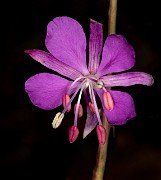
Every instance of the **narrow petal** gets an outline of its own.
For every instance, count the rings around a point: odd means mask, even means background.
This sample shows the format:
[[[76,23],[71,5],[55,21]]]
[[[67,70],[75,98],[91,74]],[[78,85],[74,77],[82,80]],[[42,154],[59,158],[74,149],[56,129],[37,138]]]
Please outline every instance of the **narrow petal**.
[[[102,59],[101,63],[97,72],[97,74],[99,77],[104,75],[107,74],[111,73],[124,71],[129,69],[132,68],[135,63],[135,53],[133,48],[122,35],[109,35],[106,40],[104,45],[102,55]]]
[[[104,112],[109,123],[109,124],[114,125],[121,125],[127,123],[127,121],[136,116],[135,107],[133,99],[128,93],[117,91],[110,90],[108,91],[111,95],[113,99],[114,103],[114,107],[112,111],[108,111],[105,107],[103,103],[103,95],[104,91],[102,90],[97,90],[97,92],[101,100]]]
[[[102,26],[103,26],[102,24],[95,21],[91,19],[90,20],[90,32],[89,49],[89,62],[88,69],[91,74],[95,74],[97,71],[100,61],[100,57],[102,50],[103,33]]]
[[[104,76],[100,79],[102,80],[106,87],[123,86],[132,86],[130,85],[140,84],[150,86],[152,85],[154,81],[153,77],[149,74],[142,72],[126,72],[128,73],[124,73],[115,75]]]
[[[79,71],[78,71],[69,66],[55,58],[54,56],[53,58],[53,55],[47,52],[39,50],[34,49],[32,50],[26,50],[25,52],[30,55],[33,59],[40,63],[44,66],[57,72],[69,78],[74,80],[82,75],[81,74]]]
[[[98,123],[98,121],[96,115],[93,113],[89,112],[88,114],[87,112],[87,117],[84,130],[83,133],[83,138],[84,138],[89,134],[91,133],[94,128],[95,128]]]
[[[25,89],[32,103],[36,106],[42,109],[47,110],[53,109],[62,104],[62,98],[65,93],[66,93],[68,88],[72,82],[53,74],[45,73],[41,73],[39,74],[35,74],[37,75],[31,77],[26,81],[25,85]]]
[[[89,106],[88,105],[90,101],[89,95],[86,90],[85,92],[84,90],[84,99],[87,105],[86,107],[87,111],[87,117],[84,130],[83,133],[83,138],[85,138],[88,134],[92,132],[92,131],[96,126],[98,123],[97,117],[96,114],[91,111],[90,110]]]
[[[61,17],[57,17],[51,21],[49,23],[47,27],[47,33],[45,41],[46,46],[48,50],[53,56],[61,61],[66,64],[81,72],[85,75],[89,73],[88,72],[86,64],[86,38],[83,29],[79,23],[75,20],[71,18],[63,16]]]

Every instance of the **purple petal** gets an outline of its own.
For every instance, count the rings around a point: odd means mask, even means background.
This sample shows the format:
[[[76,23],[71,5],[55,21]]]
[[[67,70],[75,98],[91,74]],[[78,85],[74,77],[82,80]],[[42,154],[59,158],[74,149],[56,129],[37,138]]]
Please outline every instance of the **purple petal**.
[[[99,77],[109,73],[120,72],[130,69],[135,63],[135,53],[133,48],[126,40],[122,35],[109,35],[106,40],[104,46],[102,54],[102,59],[101,63],[97,72],[97,74]]]
[[[110,93],[113,99],[114,103],[114,107],[112,111],[108,111],[105,107],[103,103],[103,99],[102,99],[104,91],[102,90],[97,90],[97,92],[101,100],[104,112],[108,121],[111,125],[121,125],[126,123],[127,121],[136,116],[135,107],[133,99],[128,93],[117,91],[109,90]]]
[[[93,113],[88,114],[87,112],[87,117],[84,130],[83,133],[83,138],[84,138],[90,133],[91,133],[94,128],[95,128],[98,123],[98,121],[96,115]]]
[[[89,49],[89,62],[88,69],[91,74],[95,74],[97,71],[100,61],[100,57],[102,50],[103,33],[102,28],[102,24],[95,21],[91,19],[90,20],[90,32]]]
[[[65,64],[54,57],[49,53],[48,53],[44,51],[34,49],[32,50],[26,50],[25,52],[29,54],[33,59],[40,63],[44,66],[57,72],[69,78],[74,80],[82,75],[81,74],[80,72]]]
[[[50,21],[47,27],[47,33],[45,41],[46,46],[49,52],[56,58],[68,65],[81,72],[85,75],[89,73],[88,72],[86,64],[86,38],[83,30],[80,24],[75,20],[71,18],[67,17],[57,17],[51,21]]]
[[[69,81],[56,75],[47,73],[42,73],[38,74],[35,74],[37,75],[31,77],[26,81],[25,85],[25,89],[32,103],[40,108],[45,110],[49,110],[57,107],[62,104],[62,99],[63,95],[67,92],[68,87],[71,85],[72,81]]]
[[[106,87],[123,86],[129,86],[137,84],[140,84],[150,86],[152,85],[154,81],[153,77],[149,74],[142,72],[126,72],[128,73],[124,73],[115,75],[103,76],[101,79],[104,83]]]

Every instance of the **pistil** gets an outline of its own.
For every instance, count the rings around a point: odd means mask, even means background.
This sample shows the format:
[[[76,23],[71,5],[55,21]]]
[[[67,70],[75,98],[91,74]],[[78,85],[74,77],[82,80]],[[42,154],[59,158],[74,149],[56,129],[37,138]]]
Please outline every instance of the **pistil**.
[[[83,84],[80,91],[77,102],[75,112],[74,125],[74,126],[78,126],[77,125],[78,111],[79,107],[82,94],[83,90],[84,89],[86,84]]]
[[[59,126],[61,123],[64,117],[64,114],[62,113],[58,112],[55,117],[52,123],[52,127],[55,128],[59,127]]]

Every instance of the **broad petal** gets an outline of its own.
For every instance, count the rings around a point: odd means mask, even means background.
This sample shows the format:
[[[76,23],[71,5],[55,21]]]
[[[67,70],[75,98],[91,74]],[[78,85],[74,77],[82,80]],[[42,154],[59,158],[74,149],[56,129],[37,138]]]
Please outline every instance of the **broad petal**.
[[[86,64],[86,38],[83,29],[79,23],[75,20],[71,18],[63,16],[61,17],[57,17],[51,21],[49,23],[47,27],[47,33],[45,41],[46,46],[48,50],[53,56],[61,61],[79,71],[85,75],[89,73],[88,72]]]
[[[89,62],[88,69],[91,74],[95,74],[97,71],[100,61],[100,57],[102,50],[103,34],[102,26],[103,26],[102,24],[95,21],[91,19],[90,20],[90,32],[89,49]]]
[[[101,63],[97,72],[97,74],[99,77],[104,75],[107,74],[117,72],[121,72],[129,69],[132,68],[135,63],[135,53],[133,48],[122,35],[109,35],[106,40],[104,45],[102,55],[102,59]]]
[[[63,95],[67,92],[68,87],[71,85],[72,81],[69,81],[56,75],[47,73],[41,73],[40,74],[36,74],[36,75],[31,77],[26,81],[25,86],[25,91],[27,92],[30,99],[33,104],[38,107],[42,109],[47,110],[53,109],[57,107],[62,104],[62,99]]]
[[[113,99],[114,103],[114,107],[112,111],[108,111],[105,107],[102,99],[104,91],[102,90],[97,90],[97,92],[101,100],[104,112],[109,123],[109,124],[114,125],[121,125],[127,123],[127,121],[136,116],[135,107],[133,99],[128,93],[117,91],[109,90],[109,91]]]
[[[149,74],[142,72],[126,72],[128,73],[124,73],[115,75],[103,76],[101,79],[104,83],[106,87],[123,86],[129,86],[137,84],[140,84],[150,86],[152,85],[154,81],[153,77]]]
[[[79,71],[78,71],[69,66],[55,58],[54,56],[53,58],[53,55],[47,52],[39,50],[34,49],[32,50],[26,50],[25,52],[30,55],[33,59],[40,63],[44,66],[57,72],[69,78],[74,80],[82,75],[81,74]]]

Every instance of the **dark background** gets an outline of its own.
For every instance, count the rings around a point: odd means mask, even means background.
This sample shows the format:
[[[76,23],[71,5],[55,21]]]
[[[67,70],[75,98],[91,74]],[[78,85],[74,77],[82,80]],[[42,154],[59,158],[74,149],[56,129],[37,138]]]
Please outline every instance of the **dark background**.
[[[71,145],[68,141],[68,128],[73,124],[73,118],[72,114],[67,115],[59,128],[55,130],[50,126],[54,116],[58,109],[47,111],[42,110],[32,105],[27,95],[24,90],[24,82],[31,76],[41,72],[53,72],[34,61],[24,53],[24,50],[33,48],[46,50],[44,41],[46,34],[46,27],[49,21],[58,16],[69,16],[80,22],[89,38],[89,18],[94,19],[104,24],[104,34],[107,35],[108,11],[108,1],[100,0],[40,0],[16,1],[5,1],[1,7],[1,75],[0,102],[1,106],[0,131],[0,179],[4,180],[10,178],[22,179],[37,178],[59,180],[91,180],[93,170],[95,165],[95,161],[98,144],[95,130],[83,140],[82,133],[85,120],[85,115],[79,122],[80,134],[78,140]],[[122,89],[133,96],[135,102],[137,117],[131,120],[125,125],[116,127],[115,138],[110,133],[107,162],[104,179],[113,180],[161,180],[161,115],[160,102],[161,98],[160,94],[161,56],[161,45],[160,47],[161,34],[160,21],[161,9],[158,1],[134,0],[118,0],[117,23],[117,34],[123,34],[134,47],[136,54],[136,64],[133,70],[146,72],[152,74],[155,81],[154,85],[150,87],[139,85],[124,88]]]

